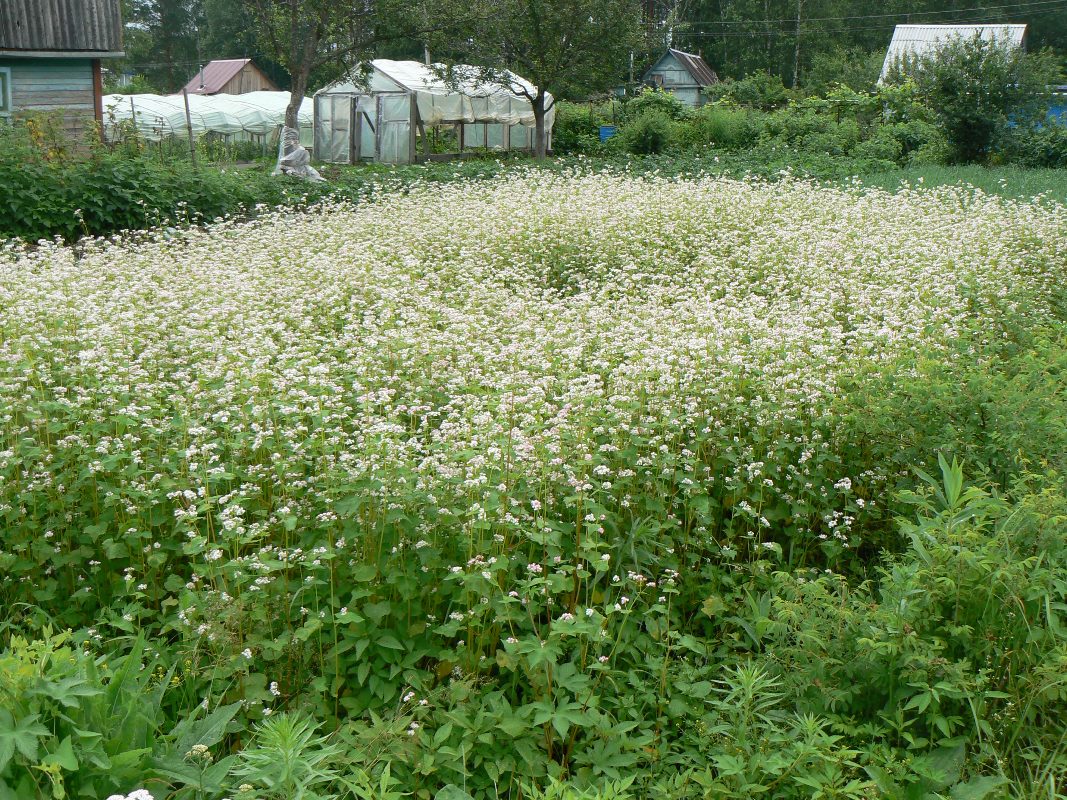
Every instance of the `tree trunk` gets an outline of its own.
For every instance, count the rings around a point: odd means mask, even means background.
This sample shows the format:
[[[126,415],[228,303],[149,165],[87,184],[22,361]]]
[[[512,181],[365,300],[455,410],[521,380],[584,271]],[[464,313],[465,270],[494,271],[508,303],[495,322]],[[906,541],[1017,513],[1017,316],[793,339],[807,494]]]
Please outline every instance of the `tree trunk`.
[[[533,100],[532,104],[535,121],[535,142],[534,147],[535,157],[538,161],[542,160],[546,157],[547,145],[547,139],[545,127],[546,108],[545,107],[545,91],[543,87],[538,87],[537,93]]]
[[[305,97],[309,74],[302,66],[292,75],[291,98],[285,114],[285,126],[299,131],[299,121],[298,116],[300,107]]]
[[[801,22],[803,7],[803,0],[797,0],[796,27],[793,66],[792,89],[797,89],[799,85],[799,73],[801,46]]]

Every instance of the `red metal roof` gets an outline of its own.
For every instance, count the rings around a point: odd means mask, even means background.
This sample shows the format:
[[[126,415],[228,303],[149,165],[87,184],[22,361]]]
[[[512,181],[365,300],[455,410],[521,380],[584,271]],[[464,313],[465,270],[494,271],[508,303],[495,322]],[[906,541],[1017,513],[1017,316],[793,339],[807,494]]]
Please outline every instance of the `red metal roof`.
[[[203,94],[208,95],[220,92],[228,81],[237,75],[245,66],[251,62],[250,58],[238,59],[214,60],[203,66],[184,87],[189,94]]]

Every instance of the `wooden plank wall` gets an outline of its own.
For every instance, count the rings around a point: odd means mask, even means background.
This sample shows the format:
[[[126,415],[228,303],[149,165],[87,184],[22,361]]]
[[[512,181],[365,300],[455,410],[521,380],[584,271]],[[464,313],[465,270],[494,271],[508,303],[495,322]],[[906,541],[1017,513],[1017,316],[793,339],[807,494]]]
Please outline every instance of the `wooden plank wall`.
[[[222,87],[221,93],[230,94],[240,94],[263,90],[276,91],[277,87],[261,71],[251,63],[246,65]]]
[[[122,30],[119,0],[0,0],[0,49],[23,50],[86,51],[118,51],[122,49]]]
[[[29,58],[0,58],[0,67],[11,68],[12,105],[16,117],[29,112],[55,112],[61,116],[63,130],[72,137],[80,138],[87,124],[97,113],[94,85],[93,61],[89,59]]]

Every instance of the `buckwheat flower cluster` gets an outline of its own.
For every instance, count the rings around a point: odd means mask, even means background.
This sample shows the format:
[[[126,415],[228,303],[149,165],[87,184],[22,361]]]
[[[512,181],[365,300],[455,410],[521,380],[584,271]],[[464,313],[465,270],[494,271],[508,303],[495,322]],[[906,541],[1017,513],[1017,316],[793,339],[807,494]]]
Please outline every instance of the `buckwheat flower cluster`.
[[[254,659],[228,618],[248,602],[290,591],[289,575],[300,576],[293,616],[327,618],[313,599],[331,572],[363,563],[365,520],[402,519],[411,527],[382,554],[412,561],[423,574],[467,580],[480,600],[494,590],[504,560],[530,584],[547,584],[562,564],[533,547],[567,530],[597,545],[585,563],[625,574],[624,550],[606,539],[646,496],[674,496],[678,504],[659,515],[665,530],[705,539],[708,551],[764,553],[779,534],[775,505],[812,510],[794,523],[801,545],[852,547],[873,498],[893,476],[873,469],[859,475],[836,469],[834,403],[850,380],[911,353],[944,351],[964,330],[1001,337],[1008,315],[1051,319],[1067,211],[956,191],[884,193],[709,178],[681,180],[537,171],[476,183],[418,187],[361,205],[217,224],[173,235],[155,234],[0,252],[0,520],[6,549],[40,561],[41,598],[60,597],[60,577],[72,574],[79,604],[118,594],[173,611],[175,627]],[[727,513],[732,538],[715,540],[699,509],[711,492],[738,497]],[[26,600],[27,573],[0,573],[0,601]],[[435,552],[442,536],[468,537],[472,551],[441,565]],[[644,575],[666,592],[681,577]],[[197,575],[176,588],[167,575]],[[125,557],[135,566],[107,569]]]

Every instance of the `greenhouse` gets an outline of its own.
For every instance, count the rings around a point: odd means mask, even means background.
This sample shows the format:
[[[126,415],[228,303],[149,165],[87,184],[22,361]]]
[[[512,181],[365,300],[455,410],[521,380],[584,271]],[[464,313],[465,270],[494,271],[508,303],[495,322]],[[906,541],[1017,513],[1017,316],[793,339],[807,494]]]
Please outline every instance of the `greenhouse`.
[[[284,123],[286,109],[290,101],[290,93],[283,91],[258,91],[237,95],[218,94],[210,96],[188,95],[188,119],[186,115],[186,97],[180,94],[170,95],[141,94],[129,95],[104,95],[103,102],[105,136],[110,142],[122,139],[130,131],[149,141],[157,142],[169,137],[186,138],[191,131],[194,138],[209,135],[219,136],[228,141],[256,141],[268,146]],[[305,99],[301,105],[299,120],[305,146],[310,146],[313,120],[311,99]]]
[[[470,150],[533,150],[535,121],[532,105],[523,93],[536,94],[536,87],[518,76],[507,72],[504,83],[492,83],[471,77],[476,67],[453,67],[454,80],[444,80],[442,65],[432,67],[418,62],[376,59],[349,77],[317,92],[314,99],[314,150],[317,160],[338,163],[369,161],[398,164],[427,159],[449,158]],[[545,128],[549,143],[554,115],[550,94],[546,100]]]

